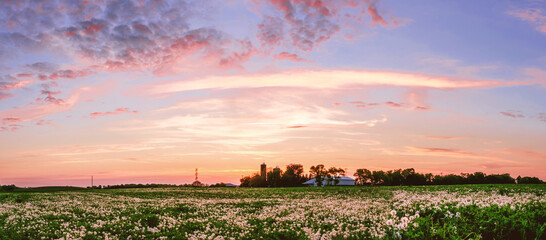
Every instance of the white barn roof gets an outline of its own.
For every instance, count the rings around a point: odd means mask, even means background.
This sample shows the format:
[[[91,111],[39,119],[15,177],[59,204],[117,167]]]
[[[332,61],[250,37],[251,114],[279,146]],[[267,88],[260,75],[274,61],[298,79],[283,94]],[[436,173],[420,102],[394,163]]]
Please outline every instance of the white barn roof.
[[[339,181],[337,185],[335,186],[354,186],[355,184],[355,180],[349,177],[344,176],[336,178],[339,180]],[[317,186],[316,181],[315,183],[316,179],[314,178],[311,179],[303,183],[303,185],[306,185]],[[325,179],[324,178],[322,186],[326,186],[328,183],[329,182]],[[331,185],[334,185],[334,181],[333,182],[332,180]]]

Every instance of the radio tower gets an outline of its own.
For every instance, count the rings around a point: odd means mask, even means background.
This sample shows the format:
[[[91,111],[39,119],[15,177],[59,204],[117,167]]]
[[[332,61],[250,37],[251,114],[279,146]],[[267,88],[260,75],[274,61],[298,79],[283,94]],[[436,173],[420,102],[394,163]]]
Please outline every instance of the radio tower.
[[[196,167],[195,172],[195,180],[192,184],[192,186],[197,187],[201,187],[203,186],[202,183],[201,184],[198,180],[198,170]]]

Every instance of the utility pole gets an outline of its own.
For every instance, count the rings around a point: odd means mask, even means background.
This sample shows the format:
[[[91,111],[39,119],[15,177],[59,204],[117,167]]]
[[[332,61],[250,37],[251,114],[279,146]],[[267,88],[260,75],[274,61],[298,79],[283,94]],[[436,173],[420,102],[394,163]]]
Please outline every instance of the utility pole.
[[[94,181],[93,176],[91,176],[91,187],[93,190],[94,186],[94,185],[93,181],[93,179]]]

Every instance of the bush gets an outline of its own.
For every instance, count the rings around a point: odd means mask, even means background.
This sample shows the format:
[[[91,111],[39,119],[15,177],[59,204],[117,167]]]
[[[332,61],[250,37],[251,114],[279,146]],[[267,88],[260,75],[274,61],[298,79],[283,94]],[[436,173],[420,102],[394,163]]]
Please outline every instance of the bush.
[[[12,184],[13,185],[2,185],[1,188],[2,191],[12,191],[18,188],[16,186]]]

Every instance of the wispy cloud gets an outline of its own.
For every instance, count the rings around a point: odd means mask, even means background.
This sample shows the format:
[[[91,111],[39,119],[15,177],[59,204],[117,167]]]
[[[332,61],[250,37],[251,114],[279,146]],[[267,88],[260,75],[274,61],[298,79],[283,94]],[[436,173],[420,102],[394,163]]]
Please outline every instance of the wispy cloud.
[[[546,34],[546,13],[543,9],[539,8],[528,8],[524,9],[517,9],[509,11],[508,14],[516,17],[522,20],[529,22],[535,26],[536,30],[545,34]]]
[[[464,137],[460,137],[444,136],[433,136],[430,135],[426,136],[422,136],[420,137],[433,139],[448,140],[455,140],[464,139]]]
[[[312,102],[307,98],[314,97],[304,93],[294,94],[283,91],[269,91],[259,92],[249,91],[249,93],[240,93],[235,96],[189,100],[182,101],[174,105],[156,111],[158,117],[150,120],[136,120],[118,127],[114,130],[133,131],[137,130],[150,131],[159,131],[179,134],[184,137],[191,138],[193,142],[245,147],[275,143],[284,141],[293,137],[300,137],[311,131],[332,131],[332,129],[349,129],[354,127],[365,128],[370,128],[388,121],[385,116],[354,116],[344,110],[331,106],[325,106]]]
[[[95,86],[91,86],[81,87],[76,89],[71,92],[69,96],[60,103],[56,101],[38,105],[36,104],[31,104],[21,107],[14,108],[0,112],[0,119],[11,118],[16,118],[20,120],[20,123],[24,123],[29,121],[41,119],[42,118],[54,114],[67,111],[73,108],[77,103],[81,101],[88,100],[96,96],[104,93],[106,85],[99,85]]]
[[[252,74],[203,77],[199,79],[178,80],[170,82],[155,83],[141,86],[139,91],[148,94],[159,94],[188,91],[207,89],[224,89],[247,88],[276,87],[292,87],[326,89],[336,89],[351,88],[363,86],[383,86],[416,87],[445,89],[462,88],[485,88],[515,85],[520,83],[485,80],[478,80],[410,73],[356,70],[308,70],[300,69],[296,71],[288,71],[266,74]]]
[[[433,155],[449,157],[462,158],[489,158],[489,157],[479,154],[464,151],[456,149],[442,148],[417,147],[415,147],[411,146],[406,148],[410,150],[410,153],[412,153],[420,155]]]
[[[311,62],[308,60],[300,57],[296,54],[286,52],[282,52],[273,56],[275,57],[273,58],[280,60],[287,60],[295,62]]]
[[[118,108],[113,111],[105,112],[94,112],[89,115],[90,118],[94,118],[99,116],[116,115],[126,113],[137,114],[140,112],[135,110],[131,110],[128,108]]]
[[[506,112],[500,112],[500,114],[501,114],[508,117],[515,118],[525,118],[525,116],[519,111],[508,111]]]

